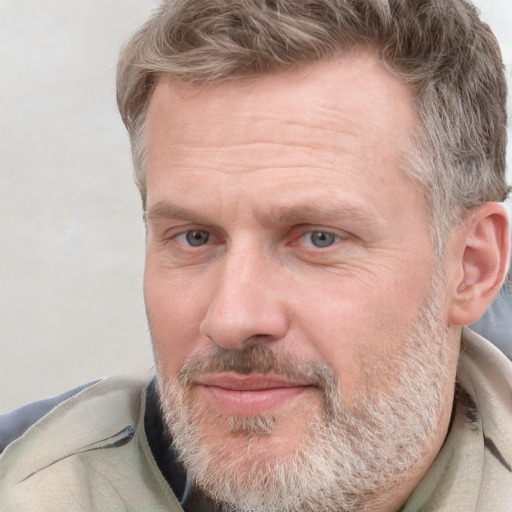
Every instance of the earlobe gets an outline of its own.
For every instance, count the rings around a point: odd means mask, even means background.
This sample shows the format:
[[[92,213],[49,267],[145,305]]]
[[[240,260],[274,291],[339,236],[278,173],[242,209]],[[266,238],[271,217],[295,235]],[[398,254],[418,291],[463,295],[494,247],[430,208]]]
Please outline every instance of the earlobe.
[[[508,217],[505,209],[502,205],[495,203],[487,203],[476,209],[465,224],[460,241],[462,245],[457,252],[460,256],[458,277],[454,287],[449,313],[451,325],[465,325],[473,323],[481,317],[499,291],[505,278],[508,267],[510,244],[510,234],[508,226]]]

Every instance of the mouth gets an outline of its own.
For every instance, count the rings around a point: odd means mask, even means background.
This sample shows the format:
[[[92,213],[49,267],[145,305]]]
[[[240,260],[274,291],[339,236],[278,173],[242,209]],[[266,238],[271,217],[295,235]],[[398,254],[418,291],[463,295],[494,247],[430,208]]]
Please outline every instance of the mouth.
[[[313,390],[314,386],[306,383],[291,381],[279,376],[267,375],[240,375],[232,373],[208,374],[199,379],[196,385],[203,398],[220,413],[228,415],[245,416],[255,416],[273,412],[290,404],[299,397]]]

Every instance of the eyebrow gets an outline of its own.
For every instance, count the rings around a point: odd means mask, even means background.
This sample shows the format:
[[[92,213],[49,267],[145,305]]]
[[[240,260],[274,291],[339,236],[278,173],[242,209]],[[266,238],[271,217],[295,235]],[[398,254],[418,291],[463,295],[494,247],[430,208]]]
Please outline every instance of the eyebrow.
[[[373,225],[379,226],[383,224],[383,221],[379,215],[371,209],[365,208],[361,206],[352,204],[342,204],[341,201],[324,204],[310,204],[279,208],[273,208],[264,214],[265,222],[273,224],[292,224],[309,223],[338,218],[347,218]]]
[[[195,213],[188,209],[180,207],[166,201],[160,201],[153,206],[146,212],[144,214],[144,219],[146,222],[150,221],[154,221],[162,219],[171,219],[176,218],[198,222],[204,217]]]
[[[339,218],[344,218],[358,221],[370,226],[381,227],[385,221],[372,209],[357,205],[333,201],[328,203],[320,204],[305,204],[272,208],[255,215],[265,225],[284,225],[319,222]],[[150,208],[144,216],[146,222],[170,219],[180,219],[203,224],[211,224],[211,218],[201,214],[165,201],[160,201]]]

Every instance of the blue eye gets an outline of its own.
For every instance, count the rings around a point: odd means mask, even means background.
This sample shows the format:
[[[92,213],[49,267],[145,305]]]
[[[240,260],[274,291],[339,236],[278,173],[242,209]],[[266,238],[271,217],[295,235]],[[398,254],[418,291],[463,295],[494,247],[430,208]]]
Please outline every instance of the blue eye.
[[[208,243],[210,236],[210,232],[203,230],[190,230],[185,233],[185,238],[188,245],[195,247],[201,246]]]
[[[331,246],[339,240],[339,237],[331,233],[322,231],[313,231],[306,235],[309,239],[310,243],[315,247],[319,248],[323,248]]]

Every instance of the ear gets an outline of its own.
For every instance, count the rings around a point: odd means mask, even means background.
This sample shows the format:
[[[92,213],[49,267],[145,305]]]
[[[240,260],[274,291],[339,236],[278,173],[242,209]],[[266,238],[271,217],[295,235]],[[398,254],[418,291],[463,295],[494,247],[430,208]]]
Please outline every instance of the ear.
[[[449,320],[452,325],[467,325],[473,323],[481,317],[499,291],[504,280],[508,269],[510,242],[510,235],[506,210],[500,203],[487,203],[477,208],[468,219],[462,229],[461,238],[457,237],[458,241],[458,248],[455,252],[458,256],[457,270],[449,313]]]

